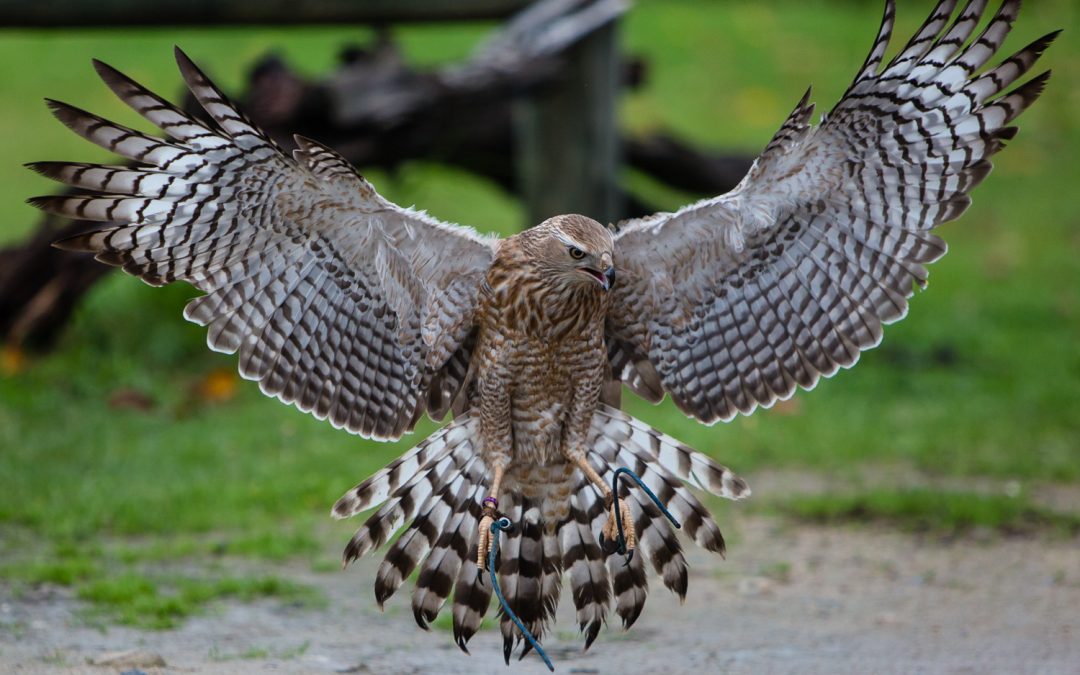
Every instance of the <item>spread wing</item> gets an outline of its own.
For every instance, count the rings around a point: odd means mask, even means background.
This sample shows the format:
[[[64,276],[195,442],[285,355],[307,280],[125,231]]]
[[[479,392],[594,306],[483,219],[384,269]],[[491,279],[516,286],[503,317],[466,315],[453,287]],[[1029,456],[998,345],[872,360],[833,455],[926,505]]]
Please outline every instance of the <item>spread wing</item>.
[[[339,154],[300,136],[292,158],[246,119],[179,49],[177,62],[188,86],[213,122],[199,122],[105,64],[94,63],[100,76],[120,98],[169,135],[165,139],[148,136],[57,101],[49,103],[57,117],[78,134],[135,162],[129,167],[49,162],[30,165],[40,173],[95,194],[34,198],[33,205],[64,216],[112,223],[106,228],[57,243],[60,247],[94,252],[98,258],[156,285],[183,279],[205,293],[185,307],[185,318],[208,327],[208,345],[219,352],[238,353],[240,374],[259,383],[263,392],[366,437],[397,438],[412,427],[425,410],[442,417],[460,388],[468,361],[472,318],[479,285],[493,255],[492,242],[465,228],[449,225],[384,200]]]
[[[893,25],[894,4],[888,0],[880,32],[867,59],[845,96],[817,128],[808,124],[813,110],[807,93],[739,185],[727,195],[624,224],[615,239],[619,282],[608,322],[608,346],[614,374],[642,396],[658,402],[667,391],[683,411],[705,422],[723,421],[790,396],[798,386],[809,389],[821,378],[855,363],[861,351],[879,344],[883,325],[904,317],[914,287],[926,285],[926,265],[945,254],[946,243],[932,233],[933,227],[959,216],[970,203],[968,194],[991,170],[989,159],[1017,130],[1009,124],[1041,94],[1048,71],[1007,93],[1001,93],[1031,68],[1056,34],[1047,35],[991,69],[979,72],[1003,43],[1021,2],[1007,0],[977,38],[970,39],[987,3],[983,0],[970,0],[949,25],[957,0],[943,0],[909,43],[886,67],[880,68]]]

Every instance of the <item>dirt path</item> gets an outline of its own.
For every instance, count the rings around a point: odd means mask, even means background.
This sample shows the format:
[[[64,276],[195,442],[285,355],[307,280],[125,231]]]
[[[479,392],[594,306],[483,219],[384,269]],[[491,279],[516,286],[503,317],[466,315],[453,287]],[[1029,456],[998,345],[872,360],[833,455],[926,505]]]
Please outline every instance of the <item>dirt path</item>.
[[[998,539],[988,543],[946,543],[866,530],[785,526],[765,517],[741,517],[730,529],[730,558],[725,562],[693,552],[689,598],[683,606],[658,583],[638,624],[629,633],[610,626],[587,654],[582,654],[569,598],[564,594],[557,629],[544,643],[561,673],[674,673],[678,672],[791,673],[1080,673],[1080,541]],[[321,587],[332,601],[326,611],[297,610],[272,602],[231,605],[167,633],[111,628],[104,632],[81,625],[74,614],[79,605],[59,589],[14,599],[8,589],[0,589],[0,673],[120,672],[130,667],[86,665],[106,651],[141,648],[162,656],[166,668],[142,667],[143,672],[239,672],[505,673],[497,630],[484,630],[472,641],[472,657],[459,653],[445,629],[423,634],[414,626],[406,595],[393,598],[385,615],[375,609],[369,588],[376,564],[368,560],[344,573],[318,574],[302,569],[274,569],[276,573]],[[516,672],[545,673],[540,661],[531,655],[513,667]]]

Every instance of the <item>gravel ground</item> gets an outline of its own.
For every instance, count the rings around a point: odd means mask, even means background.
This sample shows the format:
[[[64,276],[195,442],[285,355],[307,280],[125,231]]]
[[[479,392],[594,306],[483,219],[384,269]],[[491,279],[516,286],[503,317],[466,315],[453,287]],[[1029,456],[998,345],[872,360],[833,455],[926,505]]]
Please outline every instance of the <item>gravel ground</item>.
[[[639,623],[626,633],[613,624],[585,654],[574,626],[572,604],[565,592],[556,629],[544,642],[560,673],[710,672],[747,673],[1080,673],[1080,541],[1043,538],[945,542],[862,528],[795,527],[769,518],[740,516],[730,529],[728,561],[691,551],[690,595],[683,605],[657,583]],[[459,652],[445,629],[423,634],[413,623],[406,593],[394,597],[383,614],[376,609],[369,589],[377,562],[364,560],[344,573],[315,574],[305,569],[275,568],[265,570],[321,587],[332,601],[325,611],[302,610],[271,602],[228,604],[171,632],[146,632],[114,627],[104,631],[82,625],[75,614],[80,606],[64,589],[46,588],[14,598],[8,588],[0,588],[0,673],[126,672],[287,673],[505,673],[497,630],[484,630],[471,642],[472,657]],[[547,672],[532,654],[512,669],[527,673]],[[94,666],[112,652],[139,649],[146,653]]]

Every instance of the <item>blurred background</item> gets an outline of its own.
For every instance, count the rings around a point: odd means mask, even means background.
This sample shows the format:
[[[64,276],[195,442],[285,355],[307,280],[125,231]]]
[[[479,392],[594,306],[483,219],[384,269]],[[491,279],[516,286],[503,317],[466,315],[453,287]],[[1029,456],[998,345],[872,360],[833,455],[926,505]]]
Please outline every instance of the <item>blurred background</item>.
[[[1037,66],[1055,70],[1048,91],[1019,121],[1020,134],[995,160],[995,168],[960,221],[940,228],[951,252],[931,269],[929,290],[914,297],[910,314],[853,368],[767,411],[708,428],[686,420],[673,406],[627,401],[632,413],[718,459],[749,479],[754,499],[736,507],[713,503],[720,523],[738,530],[740,519],[767,518],[783,523],[859,521],[870,527],[961,539],[973,532],[1006,537],[1075,537],[1080,523],[1080,184],[1080,48],[1067,32]],[[305,589],[270,573],[242,583],[226,573],[164,579],[147,568],[162,559],[288,561],[322,572],[333,568],[354,524],[331,523],[326,513],[336,497],[436,428],[429,420],[397,444],[360,440],[261,395],[256,386],[235,376],[235,359],[206,350],[204,330],[180,318],[194,290],[182,285],[156,290],[118,272],[109,272],[79,297],[72,314],[43,341],[10,338],[0,356],[0,579],[9,588],[64,587],[106,622],[156,628],[175,626],[217,596],[281,595],[317,603]],[[149,129],[96,78],[89,59],[101,59],[171,100],[183,100],[171,47],[178,44],[229,94],[251,103],[251,116],[290,127],[371,162],[360,169],[384,196],[447,220],[506,235],[531,224],[538,197],[528,193],[530,167],[505,123],[530,125],[529,86],[550,86],[550,71],[472,72],[492,87],[469,90],[467,65],[499,20],[364,26],[0,29],[0,145],[0,249],[14,250],[40,231],[40,215],[23,201],[57,187],[19,165],[36,160],[110,161],[108,154],[69,132],[52,118],[41,99],[56,98],[140,129]],[[636,209],[671,210],[711,193],[680,167],[705,166],[717,184],[759,152],[810,83],[821,113],[833,106],[861,64],[880,20],[881,2],[846,0],[716,1],[639,0],[617,23],[618,56],[606,65],[621,83],[612,138],[624,149],[607,208],[615,219]],[[483,126],[504,136],[425,127],[424,143],[387,149],[350,130],[347,113],[363,116],[361,127],[420,139],[417,127],[395,126],[394,108],[348,113],[350,88],[384,65],[406,81],[412,123],[423,125],[433,109],[495,115],[493,101],[516,101]],[[1001,56],[1054,29],[1080,25],[1073,0],[1028,2]],[[894,40],[905,41],[935,3],[902,2]],[[460,108],[474,94],[486,105]]]

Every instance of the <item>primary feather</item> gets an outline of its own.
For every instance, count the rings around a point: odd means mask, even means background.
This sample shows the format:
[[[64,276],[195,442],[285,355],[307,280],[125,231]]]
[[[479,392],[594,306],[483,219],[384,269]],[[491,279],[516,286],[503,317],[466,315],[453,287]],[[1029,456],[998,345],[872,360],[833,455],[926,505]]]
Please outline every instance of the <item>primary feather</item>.
[[[941,1],[923,26],[891,62],[881,68],[894,20],[894,2],[887,2],[881,28],[868,57],[844,97],[816,128],[809,123],[813,110],[808,91],[734,191],[666,213],[623,223],[615,241],[621,281],[609,318],[609,341],[617,376],[655,401],[666,391],[683,411],[708,424],[790,397],[797,387],[812,388],[819,380],[855,363],[861,351],[880,343],[883,325],[904,317],[914,288],[926,285],[926,265],[941,257],[947,248],[932,228],[961,214],[971,202],[967,194],[990,172],[990,159],[1017,130],[1009,124],[1040,95],[1049,73],[1040,74],[1010,92],[1004,91],[1031,68],[1057,33],[1041,38],[982,75],[976,74],[999,49],[1020,7],[1018,0],[1006,0],[980,35],[968,43],[987,3],[972,0],[949,26],[956,1]]]

